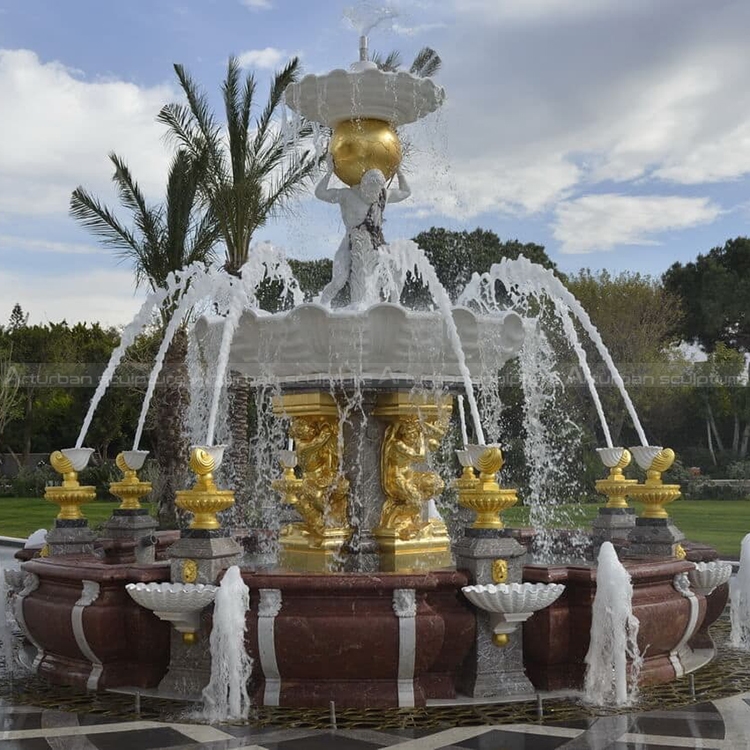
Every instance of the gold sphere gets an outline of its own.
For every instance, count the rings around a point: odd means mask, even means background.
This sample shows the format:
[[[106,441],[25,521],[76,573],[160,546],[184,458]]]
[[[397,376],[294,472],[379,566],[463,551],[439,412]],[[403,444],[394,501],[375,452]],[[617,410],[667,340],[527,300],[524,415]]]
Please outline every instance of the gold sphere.
[[[191,645],[195,643],[197,639],[195,632],[183,632],[182,635],[183,642],[187,645]]]
[[[350,186],[359,184],[363,175],[371,169],[379,169],[388,181],[394,176],[401,162],[402,150],[398,136],[390,124],[382,120],[373,119],[345,120],[335,127],[329,148],[334,162],[334,171],[341,181]]]

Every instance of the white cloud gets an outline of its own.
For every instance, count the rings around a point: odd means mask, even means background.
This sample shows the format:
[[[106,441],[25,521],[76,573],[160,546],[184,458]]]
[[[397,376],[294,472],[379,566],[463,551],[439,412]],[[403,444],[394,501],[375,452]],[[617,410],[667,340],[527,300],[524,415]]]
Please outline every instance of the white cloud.
[[[103,251],[100,246],[78,243],[54,241],[41,238],[32,238],[1,234],[0,239],[0,251],[14,251],[23,250],[27,252],[38,252],[73,255],[101,255]]]
[[[238,60],[241,67],[251,67],[265,69],[274,69],[278,67],[282,61],[286,60],[288,56],[287,51],[272,47],[267,47],[262,49],[257,49],[245,51],[238,55]]]
[[[143,296],[134,294],[133,287],[133,275],[131,271],[98,270],[87,272],[47,275],[41,273],[25,274],[6,273],[0,274],[0,321],[6,322],[16,301],[20,303],[25,312],[30,313],[30,323],[60,322],[63,318],[69,323],[98,321],[104,325],[120,325],[132,319],[142,304]]]
[[[106,154],[113,149],[125,158],[143,189],[149,194],[161,194],[169,156],[162,139],[164,129],[154,121],[161,106],[177,97],[169,86],[144,88],[120,80],[90,81],[58,62],[42,63],[34,52],[26,50],[0,50],[0,101],[14,104],[3,108],[0,144],[0,214],[66,214],[71,191],[80,184],[97,193],[108,185],[112,169]]]
[[[247,8],[253,11],[262,10],[268,10],[272,8],[272,4],[270,0],[240,0],[241,4]]]
[[[600,194],[585,196],[560,203],[555,210],[554,237],[562,243],[561,252],[566,253],[584,253],[611,249],[618,245],[637,245],[658,244],[657,237],[659,233],[671,230],[680,230],[712,222],[722,211],[707,198],[689,198],[674,196],[633,196],[618,194]]]

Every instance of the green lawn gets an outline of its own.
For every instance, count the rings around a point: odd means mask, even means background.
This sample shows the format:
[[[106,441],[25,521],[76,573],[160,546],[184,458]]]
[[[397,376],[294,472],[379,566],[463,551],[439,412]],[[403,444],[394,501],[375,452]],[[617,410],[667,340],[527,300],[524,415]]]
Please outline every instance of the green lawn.
[[[723,556],[739,558],[740,543],[744,535],[750,532],[750,501],[724,501],[678,500],[667,507],[674,521],[690,541],[706,543],[716,548]],[[25,538],[37,528],[50,528],[58,510],[57,506],[40,498],[0,498],[0,535]],[[92,527],[97,526],[108,519],[117,503],[98,501],[82,507]],[[599,510],[595,504],[565,506],[568,515],[580,525],[588,525]],[[528,526],[528,508],[514,507],[505,513],[504,518],[507,526]]]
[[[26,538],[35,530],[41,528],[51,529],[55,517],[59,511],[59,507],[41,498],[0,498],[0,536]],[[108,519],[114,509],[118,506],[118,502],[96,501],[81,507],[82,511],[89,521],[91,526],[95,527]],[[147,502],[143,507],[151,507]]]
[[[741,540],[750,530],[750,501],[686,500],[680,499],[667,506],[667,510],[674,522],[690,541],[705,543],[717,549],[721,555],[733,558],[739,558]],[[598,506],[593,503],[575,506],[564,506],[569,515],[583,525],[588,525],[598,512]],[[528,509],[523,507],[515,507],[503,514],[507,526],[528,525]],[[636,512],[640,512],[640,505],[633,503]]]

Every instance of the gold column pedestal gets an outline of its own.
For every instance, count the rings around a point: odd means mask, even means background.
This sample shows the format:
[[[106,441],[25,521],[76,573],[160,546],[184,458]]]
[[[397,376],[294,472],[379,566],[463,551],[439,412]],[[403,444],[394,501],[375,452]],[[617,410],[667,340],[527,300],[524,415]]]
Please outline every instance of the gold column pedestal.
[[[647,472],[647,480],[642,484],[636,484],[631,487],[628,494],[636,501],[645,505],[640,518],[665,519],[669,517],[664,507],[681,496],[681,486],[676,484],[663,484],[661,477],[662,473],[668,470],[675,460],[675,455],[672,449],[667,448],[662,450],[653,460]]]
[[[63,481],[62,486],[51,486],[46,488],[44,498],[49,501],[58,505],[60,509],[56,517],[57,520],[86,520],[79,506],[96,500],[96,489],[92,486],[81,486],[78,481],[78,475],[69,459],[64,456],[62,452],[56,451],[50,455],[50,462],[56,472],[62,475]]]
[[[475,512],[476,518],[471,528],[482,529],[504,529],[504,524],[500,514],[517,503],[517,490],[500,488],[496,476],[504,464],[502,452],[497,446],[487,446],[477,459],[475,465],[480,471],[478,478],[471,467],[464,467],[462,477],[453,481],[453,487],[457,490],[459,504]]]
[[[281,531],[279,541],[281,546],[280,563],[283,568],[303,572],[329,572],[340,566],[341,549],[351,535],[352,530],[348,520],[348,504],[349,482],[340,472],[338,406],[329,392],[308,392],[288,394],[274,398],[273,409],[276,416],[290,418],[289,436],[294,442],[295,451],[281,451],[282,477],[273,481],[272,486],[282,497],[282,501],[293,506],[302,517],[302,522],[286,525]],[[299,477],[294,471],[298,466]]]
[[[123,453],[119,453],[116,459],[116,465],[123,472],[124,477],[121,481],[110,484],[110,492],[121,500],[118,510],[138,510],[142,508],[140,500],[153,490],[150,482],[140,481],[137,475],[137,472],[129,467]]]
[[[436,398],[428,394],[417,394],[407,391],[398,391],[379,395],[373,414],[388,423],[381,449],[381,485],[385,498],[379,523],[373,534],[379,545],[381,570],[389,572],[404,572],[410,570],[432,570],[452,566],[452,561],[449,536],[444,523],[438,519],[423,519],[424,505],[443,492],[444,486],[442,479],[427,464],[429,454],[437,449],[447,430],[452,410],[452,397],[448,395]]]
[[[234,496],[232,490],[219,490],[216,486],[213,476],[213,471],[218,467],[218,463],[206,449],[197,447],[192,450],[190,460],[190,467],[197,477],[196,485],[191,489],[182,491],[176,493],[176,506],[192,513],[194,517],[189,527],[191,529],[213,530],[221,528],[216,513],[227,509],[234,504]]]

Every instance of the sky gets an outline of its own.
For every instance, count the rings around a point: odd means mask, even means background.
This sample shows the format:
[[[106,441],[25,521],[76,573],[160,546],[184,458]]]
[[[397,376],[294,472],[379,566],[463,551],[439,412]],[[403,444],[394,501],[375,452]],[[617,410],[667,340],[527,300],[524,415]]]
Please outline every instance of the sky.
[[[389,0],[393,18],[370,33],[370,49],[400,51],[407,64],[422,45],[435,48],[444,61],[435,81],[447,90],[443,110],[404,130],[415,146],[407,169],[413,197],[387,209],[385,238],[411,237],[432,226],[493,229],[503,238],[543,244],[561,270],[572,273],[583,267],[660,275],[675,261],[685,262],[735,236],[747,234],[750,217],[750,2],[741,0]],[[161,201],[171,147],[155,117],[163,104],[181,100],[172,66],[182,62],[220,111],[220,87],[230,53],[257,75],[261,104],[272,72],[297,54],[307,74],[348,66],[357,56],[358,39],[345,10],[362,5],[350,0],[0,0],[0,324],[18,301],[34,322],[93,320],[121,326],[136,312],[142,298],[130,268],[68,217],[69,193],[80,184],[116,208],[108,153],[115,150],[128,164],[151,202]],[[344,231],[336,207],[317,202],[309,192],[285,215],[257,232],[256,241],[271,241],[293,258],[332,256]]]

